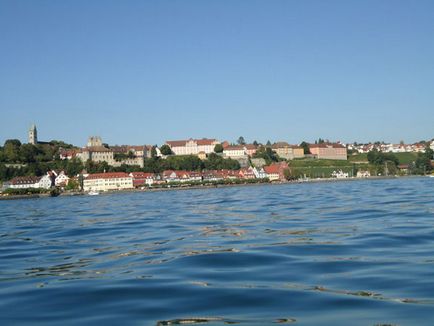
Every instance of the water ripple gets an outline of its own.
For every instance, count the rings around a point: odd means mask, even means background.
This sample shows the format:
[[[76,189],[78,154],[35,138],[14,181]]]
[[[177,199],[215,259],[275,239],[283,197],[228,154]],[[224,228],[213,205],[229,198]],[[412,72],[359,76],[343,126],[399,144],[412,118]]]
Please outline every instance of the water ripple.
[[[0,289],[3,297],[0,301],[0,324],[119,324],[162,325],[195,324],[219,325],[230,324],[256,325],[291,324],[313,325],[324,324],[342,325],[431,324],[434,294],[434,203],[432,178],[404,179],[312,184],[270,185],[162,192],[128,193],[92,197],[84,196],[0,202]]]

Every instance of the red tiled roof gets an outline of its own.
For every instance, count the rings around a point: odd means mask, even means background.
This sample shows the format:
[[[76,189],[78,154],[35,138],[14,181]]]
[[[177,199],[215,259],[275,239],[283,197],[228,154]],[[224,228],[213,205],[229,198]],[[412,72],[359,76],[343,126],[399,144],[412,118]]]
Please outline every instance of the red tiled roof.
[[[155,176],[155,174],[154,173],[138,172],[132,172],[130,173],[133,178],[147,178]]]
[[[186,145],[187,141],[188,140],[178,140],[176,141],[165,141],[167,142],[165,143],[171,147],[182,147]]]
[[[86,176],[86,179],[106,179],[125,178],[130,178],[130,177],[127,173],[121,172],[112,172],[108,173],[105,173],[89,174],[87,178]]]
[[[244,150],[244,146],[240,145],[230,145],[226,147],[225,146],[224,151],[233,150]]]
[[[216,139],[209,139],[203,138],[205,139],[199,139],[195,140],[198,146],[199,145],[203,145],[201,146],[210,145],[214,145],[212,144],[216,142]]]
[[[34,184],[38,182],[41,178],[42,177],[30,176],[20,176],[22,177],[17,177],[13,178],[10,182],[10,184],[15,185],[30,184]]]
[[[280,173],[283,169],[288,168],[288,165],[286,163],[282,162],[278,163],[274,163],[268,166],[264,166],[263,168],[266,173],[269,174],[280,174]]]

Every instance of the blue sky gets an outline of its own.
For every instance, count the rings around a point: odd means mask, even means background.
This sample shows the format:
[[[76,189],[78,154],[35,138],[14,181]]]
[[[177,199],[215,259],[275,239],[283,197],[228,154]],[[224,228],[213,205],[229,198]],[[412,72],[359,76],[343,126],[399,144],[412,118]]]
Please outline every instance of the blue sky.
[[[27,128],[36,122],[40,140],[60,139],[83,147],[89,135],[99,135],[110,144],[162,144],[165,140],[209,137],[233,141],[242,135],[248,141],[283,140],[294,143],[322,138],[347,142],[363,142],[380,140],[413,142],[434,137],[434,1],[357,0],[217,1],[110,1],[0,0],[0,144],[11,137],[26,141]]]

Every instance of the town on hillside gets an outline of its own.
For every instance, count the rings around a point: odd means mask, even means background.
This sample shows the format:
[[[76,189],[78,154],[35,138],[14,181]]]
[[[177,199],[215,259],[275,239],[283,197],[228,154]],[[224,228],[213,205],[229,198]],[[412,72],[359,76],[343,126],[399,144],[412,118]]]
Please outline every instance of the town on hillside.
[[[28,132],[28,144],[23,144],[17,139],[7,140],[0,150],[0,174],[1,190],[5,193],[24,192],[29,189],[39,193],[54,187],[64,190],[105,191],[140,188],[167,187],[194,185],[269,182],[283,182],[313,178],[342,178],[418,174],[430,174],[433,169],[434,140],[424,141],[414,144],[387,144],[383,142],[364,144],[346,144],[319,139],[312,143],[290,144],[284,141],[262,144],[257,142],[247,143],[242,136],[233,143],[206,138],[199,139],[169,140],[160,146],[154,145],[111,145],[104,143],[100,136],[91,136],[85,146],[79,147],[59,141],[39,141],[36,125],[32,125]]]

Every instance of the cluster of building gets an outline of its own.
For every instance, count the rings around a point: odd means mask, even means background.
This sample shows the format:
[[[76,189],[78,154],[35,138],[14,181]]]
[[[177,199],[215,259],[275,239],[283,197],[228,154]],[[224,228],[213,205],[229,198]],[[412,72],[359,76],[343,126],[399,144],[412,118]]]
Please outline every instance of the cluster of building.
[[[83,191],[101,191],[120,190],[147,187],[164,184],[177,183],[200,183],[215,182],[227,180],[242,180],[265,179],[272,181],[281,181],[285,180],[285,171],[288,167],[287,163],[281,162],[258,168],[250,167],[237,170],[218,170],[196,171],[167,170],[160,173],[133,172],[129,173],[119,172],[108,173],[88,174],[84,174]]]
[[[356,151],[359,153],[367,153],[371,151],[376,150],[382,152],[398,153],[411,152],[425,152],[427,144],[434,151],[434,140],[429,143],[423,143],[423,142],[411,144],[405,144],[402,142],[398,144],[386,143],[382,143],[354,144],[348,144],[347,147],[349,150]]]
[[[94,136],[90,137],[86,146],[78,150],[60,150],[60,159],[71,159],[75,157],[85,162],[88,160],[95,162],[106,162],[112,166],[117,167],[123,164],[130,165],[144,166],[144,159],[152,157],[152,150],[155,150],[154,155],[165,158],[166,156],[161,153],[160,148],[149,145],[135,145],[109,146],[103,143],[101,137]],[[215,152],[216,145],[221,145],[223,150],[218,154],[225,158],[230,158],[240,161],[241,165],[245,166],[248,159],[253,157],[259,148],[259,145],[249,144],[238,145],[230,144],[227,141],[221,142],[215,139],[204,139],[195,139],[166,141],[164,145],[166,145],[171,149],[172,155],[192,155],[197,156],[202,160],[206,159],[208,155]],[[337,143],[324,143],[322,144],[313,144],[309,145],[311,154],[308,156],[320,159],[326,159],[347,160],[347,151],[344,145]],[[281,159],[290,160],[305,157],[304,149],[297,145],[291,145],[285,142],[277,142],[269,146]]]
[[[88,160],[95,162],[106,162],[110,165],[116,167],[123,165],[121,164],[132,165],[136,165],[142,167],[144,166],[144,159],[151,157],[152,146],[141,145],[135,146],[130,145],[110,146],[103,144],[101,137],[94,136],[96,137],[89,137],[87,145],[79,150],[60,150],[60,159],[71,159],[75,157],[85,162]]]
[[[55,186],[58,187],[65,187],[68,183],[70,179],[63,171],[58,172],[54,171],[48,171],[47,174],[41,177],[33,176],[26,176],[16,177],[7,182],[3,183],[3,188],[21,189],[32,188],[36,188],[49,189]]]

